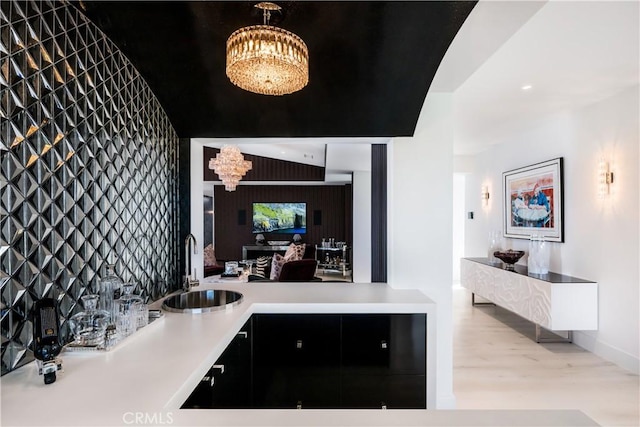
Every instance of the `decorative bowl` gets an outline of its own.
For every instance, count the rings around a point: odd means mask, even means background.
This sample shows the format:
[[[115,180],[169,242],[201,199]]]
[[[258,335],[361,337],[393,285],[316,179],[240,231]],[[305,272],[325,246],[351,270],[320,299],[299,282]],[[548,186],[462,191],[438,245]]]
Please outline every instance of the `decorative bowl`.
[[[504,262],[507,266],[507,268],[513,269],[513,265],[524,256],[525,252],[521,251],[508,250],[506,251],[496,251],[493,255],[497,258]]]

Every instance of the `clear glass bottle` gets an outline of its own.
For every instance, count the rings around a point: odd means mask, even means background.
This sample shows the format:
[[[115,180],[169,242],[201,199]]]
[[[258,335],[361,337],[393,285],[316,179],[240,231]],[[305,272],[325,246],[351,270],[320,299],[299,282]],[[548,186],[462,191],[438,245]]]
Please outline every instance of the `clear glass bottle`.
[[[69,319],[70,327],[75,339],[75,344],[83,346],[91,346],[104,347],[104,342],[106,329],[111,319],[110,313],[105,310],[97,309],[97,304],[99,299],[98,295],[92,294],[82,296],[81,299],[84,307],[84,311],[75,314]]]
[[[141,296],[133,294],[135,283],[127,283],[123,285],[123,294],[120,299],[115,301],[115,305],[118,312],[116,323],[116,328],[120,340],[136,331],[137,329],[146,325],[148,320],[148,311],[143,299]]]
[[[99,297],[98,308],[107,311],[111,314],[111,319],[112,323],[115,323],[117,316],[117,311],[114,302],[120,299],[122,291],[123,282],[115,273],[115,265],[111,264],[108,264],[106,270],[106,275],[99,280],[98,293]]]

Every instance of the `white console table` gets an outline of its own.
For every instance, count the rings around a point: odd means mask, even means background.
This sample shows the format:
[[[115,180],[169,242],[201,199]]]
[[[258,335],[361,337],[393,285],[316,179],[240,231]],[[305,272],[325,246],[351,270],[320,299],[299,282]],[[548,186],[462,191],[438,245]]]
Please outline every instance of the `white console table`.
[[[598,330],[598,283],[550,272],[544,275],[528,274],[526,266],[516,265],[514,270],[506,270],[503,263],[491,264],[487,258],[462,258],[461,263],[461,284],[471,292],[532,322],[536,325],[536,340],[541,343],[540,327],[553,331],[567,331],[567,340],[572,341],[571,332],[577,330]]]

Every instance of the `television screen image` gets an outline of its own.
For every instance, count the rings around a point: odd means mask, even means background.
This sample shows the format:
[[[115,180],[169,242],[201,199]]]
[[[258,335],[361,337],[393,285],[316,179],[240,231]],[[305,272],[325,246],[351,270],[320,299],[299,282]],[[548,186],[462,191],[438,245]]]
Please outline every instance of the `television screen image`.
[[[252,233],[274,233],[301,234],[306,233],[306,203],[253,203],[253,215],[252,220],[253,228]]]

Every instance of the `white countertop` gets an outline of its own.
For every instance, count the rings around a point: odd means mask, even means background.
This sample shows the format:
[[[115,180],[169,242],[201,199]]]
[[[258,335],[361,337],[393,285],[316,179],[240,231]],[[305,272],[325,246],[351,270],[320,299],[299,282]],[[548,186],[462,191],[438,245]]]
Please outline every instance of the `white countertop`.
[[[418,290],[395,290],[383,284],[325,283],[242,283],[235,281],[212,283],[204,282],[195,290],[228,289],[242,292],[244,300],[230,309],[201,314],[165,313],[163,318],[140,330],[110,351],[97,353],[61,353],[65,372],[59,372],[55,384],[44,385],[42,376],[38,375],[33,362],[0,378],[1,426],[67,426],[188,425],[227,426],[270,425],[424,425],[429,422],[435,425],[462,425],[475,425],[485,419],[488,425],[495,425],[502,413],[506,425],[518,425],[517,418],[524,422],[532,418],[523,411],[339,410],[324,411],[304,410],[180,410],[180,406],[252,313],[428,313],[428,341],[435,344],[435,312],[435,303]],[[545,423],[546,416],[550,421],[570,417],[571,425],[593,425],[580,411],[541,411],[535,425],[563,425]],[[428,407],[435,408],[435,346],[431,344],[428,348],[427,385]]]

